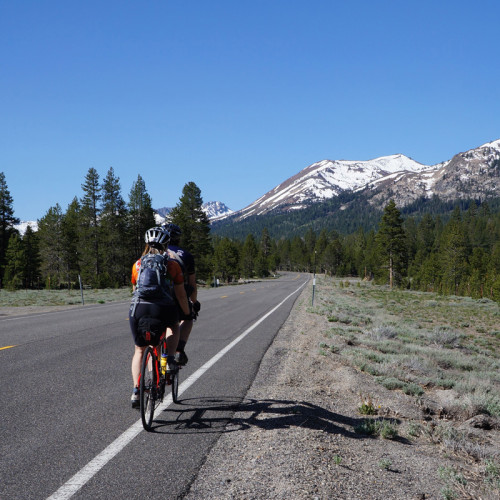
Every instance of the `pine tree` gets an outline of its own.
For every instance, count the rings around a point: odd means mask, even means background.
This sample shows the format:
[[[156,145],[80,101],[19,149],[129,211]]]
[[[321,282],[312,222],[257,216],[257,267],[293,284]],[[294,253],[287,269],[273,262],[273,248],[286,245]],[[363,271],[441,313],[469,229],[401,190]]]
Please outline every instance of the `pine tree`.
[[[22,279],[24,271],[25,257],[23,246],[23,242],[16,231],[10,238],[6,253],[6,260],[7,262],[5,268],[4,281],[7,288],[13,290],[20,288],[22,285]]]
[[[259,248],[264,258],[266,259],[269,257],[271,250],[271,239],[267,227],[264,227],[262,231],[261,236]]]
[[[25,288],[39,288],[39,281],[41,274],[40,268],[41,264],[38,235],[29,224],[23,237],[24,263],[23,276],[23,280]]]
[[[239,274],[239,255],[238,246],[228,238],[223,238],[214,244],[214,271],[216,275],[221,277],[223,281],[230,282],[237,278]]]
[[[19,223],[19,219],[14,216],[13,203],[13,199],[8,189],[4,173],[0,171],[0,285],[3,277],[6,260],[6,253],[11,235],[16,231],[14,225]]]
[[[104,272],[101,281],[101,286],[114,286],[123,285],[127,283],[130,264],[128,258],[126,244],[123,237],[126,233],[126,205],[122,197],[119,178],[115,176],[113,168],[111,166],[102,185],[102,207],[101,218],[102,240],[103,249],[102,258]]]
[[[292,265],[292,270],[302,272],[308,270],[309,264],[309,257],[306,246],[302,238],[296,236],[292,239],[290,249],[290,258]]]
[[[155,226],[156,224],[151,198],[147,191],[145,183],[139,174],[137,179],[134,183],[129,194],[128,211],[128,231],[130,243],[128,247],[129,263],[137,259],[141,254],[145,246],[144,235],[148,229]]]
[[[252,234],[249,234],[245,240],[242,251],[241,258],[241,268],[243,276],[247,278],[251,278],[254,276],[256,264],[256,260],[258,252],[258,248],[254,238]]]
[[[68,206],[61,222],[61,227],[63,243],[62,251],[63,257],[63,264],[65,272],[65,277],[68,285],[68,289],[71,289],[73,285],[78,283],[78,277],[80,274],[80,240],[83,239],[81,206],[76,196]]]
[[[283,239],[278,242],[277,247],[277,255],[279,256],[280,270],[286,271],[290,271],[292,269],[291,254],[291,243],[289,239]]]
[[[465,228],[461,218],[460,208],[457,206],[454,211],[450,220],[446,226],[441,237],[440,252],[442,271],[443,269],[443,285],[448,293],[455,294],[459,294],[459,289],[467,274],[467,238]]]
[[[84,194],[81,200],[81,238],[80,242],[82,279],[87,283],[91,283],[95,286],[99,285],[102,264],[100,251],[101,249],[101,234],[99,225],[101,209],[100,203],[101,199],[101,190],[98,173],[94,168],[90,168],[85,178],[85,182],[81,186]]]
[[[262,231],[260,240],[258,248],[258,253],[256,261],[256,273],[258,276],[265,277],[269,276],[269,269],[274,268],[274,262],[271,261],[271,252],[272,242],[268,230],[265,226]]]
[[[45,215],[38,222],[38,236],[40,245],[41,265],[42,276],[46,283],[47,289],[56,288],[63,282],[65,276],[64,255],[64,245],[62,227],[62,220],[63,216],[59,203],[50,208]]]
[[[326,271],[325,263],[324,258],[324,253],[328,245],[329,241],[327,232],[324,228],[320,233],[315,245],[314,250],[316,257],[316,265],[317,267],[316,272],[321,273]]]
[[[179,201],[169,214],[172,222],[180,227],[182,232],[180,245],[191,253],[195,259],[197,277],[204,279],[209,278],[213,267],[211,257],[213,252],[210,237],[210,222],[207,215],[202,208],[203,201],[200,190],[194,182],[189,182],[184,187]]]
[[[336,238],[330,242],[323,253],[323,264],[325,271],[331,275],[339,274],[339,270],[342,262],[343,251],[341,243],[339,238]]]
[[[389,273],[389,285],[392,290],[394,284],[400,280],[407,264],[407,258],[406,235],[403,226],[403,220],[400,212],[397,208],[394,200],[390,200],[384,211],[376,237],[376,239],[380,253],[384,260],[384,265]]]

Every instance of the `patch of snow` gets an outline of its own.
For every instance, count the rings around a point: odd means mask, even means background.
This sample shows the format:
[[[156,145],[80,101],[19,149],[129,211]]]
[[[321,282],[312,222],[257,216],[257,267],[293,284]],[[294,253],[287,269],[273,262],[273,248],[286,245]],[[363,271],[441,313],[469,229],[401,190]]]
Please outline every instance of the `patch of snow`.
[[[483,144],[483,145],[479,147],[482,148],[488,147],[500,150],[500,139],[494,141],[489,143]]]
[[[159,226],[161,226],[165,224],[167,220],[167,217],[165,217],[156,212],[154,214],[155,219],[155,223]]]
[[[31,226],[32,230],[36,232],[38,229],[38,222],[36,221],[21,221],[20,223],[14,226],[19,232],[23,237],[25,233],[28,226]]]

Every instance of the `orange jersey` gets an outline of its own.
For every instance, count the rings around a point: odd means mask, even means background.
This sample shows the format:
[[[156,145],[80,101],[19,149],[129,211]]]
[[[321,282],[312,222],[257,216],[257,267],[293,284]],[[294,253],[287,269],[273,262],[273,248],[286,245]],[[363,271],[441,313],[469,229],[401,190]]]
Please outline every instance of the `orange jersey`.
[[[174,284],[184,284],[184,279],[182,271],[180,265],[176,261],[172,260],[167,260],[166,264],[167,270],[167,279],[171,281]],[[132,267],[132,275],[131,279],[132,285],[136,286],[139,271],[141,264],[141,259],[137,260]]]

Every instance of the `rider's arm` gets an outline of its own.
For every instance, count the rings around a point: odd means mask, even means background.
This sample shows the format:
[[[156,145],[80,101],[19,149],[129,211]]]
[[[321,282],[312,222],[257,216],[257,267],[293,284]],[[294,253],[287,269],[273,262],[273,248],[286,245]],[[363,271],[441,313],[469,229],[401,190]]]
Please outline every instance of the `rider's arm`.
[[[188,300],[184,285],[184,278],[180,267],[178,263],[172,259],[167,262],[167,268],[168,272],[172,278],[174,285],[174,292],[178,303],[180,307],[185,315],[190,315],[190,310]]]
[[[195,269],[195,262],[194,258],[191,253],[185,252],[184,258],[185,258],[186,269],[187,277],[187,282],[190,286],[192,290],[190,297],[189,297],[193,303],[197,301],[197,287]]]
[[[192,292],[189,298],[190,298],[193,303],[197,301],[197,290],[196,277],[195,273],[193,273],[188,275],[188,283],[192,288]]]
[[[188,301],[185,289],[183,282],[182,284],[174,284],[174,290],[176,297],[177,300],[182,310],[185,315],[189,315],[190,313],[189,304],[188,306]]]

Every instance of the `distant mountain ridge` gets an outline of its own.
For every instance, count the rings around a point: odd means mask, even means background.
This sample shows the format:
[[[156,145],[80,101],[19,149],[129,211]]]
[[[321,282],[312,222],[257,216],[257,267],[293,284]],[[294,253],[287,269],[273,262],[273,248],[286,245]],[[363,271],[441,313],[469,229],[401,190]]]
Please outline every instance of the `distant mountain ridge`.
[[[473,149],[457,154],[447,161],[431,166],[423,165],[402,154],[391,155],[365,161],[325,160],[310,165],[266,193],[245,208],[234,212],[220,201],[207,202],[202,206],[211,221],[217,224],[234,223],[260,215],[296,212],[321,202],[339,197],[343,194],[349,194],[340,209],[345,210],[350,202],[356,204],[356,196],[362,194],[364,202],[379,210],[392,198],[401,209],[419,200],[439,198],[442,202],[467,199],[484,200],[491,198],[500,197],[500,138]],[[164,207],[155,210],[156,224],[163,224],[172,208]],[[37,230],[37,222],[21,222],[17,227],[23,235],[28,223]]]
[[[234,212],[223,203],[219,201],[211,201],[203,204],[201,208],[207,215],[210,220],[214,220],[231,215]],[[163,207],[154,210],[155,214],[156,223],[160,225],[165,224],[172,209],[172,207]]]
[[[364,192],[373,206],[380,208],[393,198],[398,206],[404,206],[422,197],[427,198],[435,196],[447,200],[469,198],[484,199],[490,197],[500,196],[500,139],[463,153],[459,153],[450,160],[431,166],[421,164],[401,154],[386,156],[367,161],[325,160],[312,164],[266,193],[251,204],[227,217],[233,221],[243,220],[248,217],[302,209],[313,204],[338,196],[342,193],[368,191]]]
[[[386,204],[392,197],[400,208],[421,198],[428,199],[435,196],[444,201],[463,199],[470,199],[483,200],[500,196],[500,139],[465,152],[457,154],[450,160],[424,171],[415,173],[403,172],[382,178],[367,187],[372,193],[370,204],[379,207]]]

